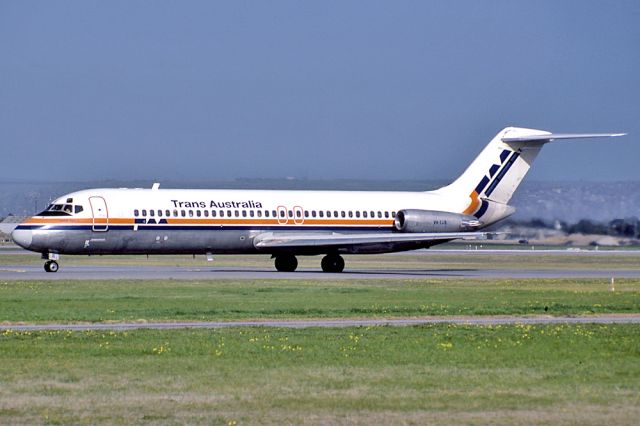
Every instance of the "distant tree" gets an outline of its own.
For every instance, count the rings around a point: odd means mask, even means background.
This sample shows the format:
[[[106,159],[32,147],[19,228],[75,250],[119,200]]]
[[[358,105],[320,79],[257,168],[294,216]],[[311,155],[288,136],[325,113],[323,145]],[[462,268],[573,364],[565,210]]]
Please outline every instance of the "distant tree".
[[[634,217],[623,219],[615,219],[610,222],[608,226],[610,235],[622,236],[630,238],[635,238],[639,236],[639,227],[638,218]]]
[[[549,228],[552,227],[543,220],[544,219],[537,218],[533,218],[530,222],[530,226],[536,228]]]
[[[596,234],[607,235],[608,233],[608,226],[600,223],[594,222],[590,220],[586,219],[582,219],[577,223],[568,227],[568,233]]]

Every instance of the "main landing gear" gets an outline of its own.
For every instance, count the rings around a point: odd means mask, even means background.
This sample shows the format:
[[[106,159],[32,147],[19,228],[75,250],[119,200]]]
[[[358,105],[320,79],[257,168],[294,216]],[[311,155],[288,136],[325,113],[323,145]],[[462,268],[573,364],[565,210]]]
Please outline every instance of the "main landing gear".
[[[323,272],[338,273],[343,272],[345,264],[344,259],[340,255],[336,254],[329,254],[322,258],[321,265]]]
[[[321,265],[323,272],[339,273],[344,270],[345,263],[343,258],[337,254],[329,254],[322,258]],[[280,254],[275,256],[275,266],[278,272],[294,272],[299,264],[294,254]]]
[[[53,260],[48,260],[50,261],[45,262],[44,266],[44,270],[47,272],[57,272],[59,268],[59,266],[57,262]]]
[[[278,272],[291,272],[295,271],[298,265],[297,259],[294,255],[288,254],[283,254],[275,256],[275,266]]]

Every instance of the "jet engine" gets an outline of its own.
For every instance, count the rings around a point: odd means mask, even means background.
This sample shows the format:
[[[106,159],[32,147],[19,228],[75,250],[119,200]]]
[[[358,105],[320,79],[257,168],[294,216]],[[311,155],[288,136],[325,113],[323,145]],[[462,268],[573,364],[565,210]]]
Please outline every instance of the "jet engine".
[[[447,212],[412,209],[398,211],[395,218],[394,225],[395,229],[400,232],[417,233],[450,232],[472,231],[481,227],[484,224],[474,216]]]

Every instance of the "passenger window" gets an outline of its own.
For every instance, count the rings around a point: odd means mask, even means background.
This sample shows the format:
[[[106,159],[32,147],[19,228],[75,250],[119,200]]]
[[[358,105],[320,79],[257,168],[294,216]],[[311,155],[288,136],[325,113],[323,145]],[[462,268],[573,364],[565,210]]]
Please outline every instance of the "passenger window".
[[[375,212],[373,211],[370,212],[370,217],[373,218],[375,218]]]
[[[327,217],[331,217],[331,212],[329,211],[327,211],[326,214]]]
[[[142,211],[142,216],[146,216],[147,214],[146,210],[144,208]]]
[[[299,218],[302,216],[301,213],[300,209],[299,211],[298,209],[296,212],[296,217]]]
[[[170,217],[171,215],[171,214],[170,210],[165,210],[165,215],[166,217]]]
[[[353,213],[352,211],[348,211],[348,217],[351,218],[353,217]]]
[[[396,212],[394,211],[393,210],[391,214],[392,218],[395,218],[396,216]]]
[[[280,212],[280,217],[283,218],[285,217],[285,212],[286,211],[282,210]]]
[[[227,217],[232,217],[232,212],[231,210],[227,210]]]
[[[254,211],[253,210],[249,211],[249,213],[250,217],[254,217],[255,215]]]
[[[306,211],[305,210],[304,215],[307,219],[309,217],[309,213],[310,212]]]
[[[155,211],[153,210],[149,210],[149,216],[154,217],[155,215]]]
[[[378,211],[377,214],[378,218],[382,218],[382,212]]]
[[[272,210],[272,217],[275,217],[273,218],[277,217],[276,210]]]
[[[201,211],[199,210],[196,211],[196,216],[199,217],[201,217]]]
[[[178,212],[177,210],[173,210],[173,215],[174,217],[178,217]]]
[[[158,217],[162,217],[162,210],[159,210],[157,211]]]
[[[216,213],[218,213],[214,210],[212,210],[211,213],[211,217],[216,217]]]
[[[258,217],[262,217],[262,211],[259,210],[256,212],[257,216]]]
[[[269,211],[267,210],[266,209],[264,213],[265,217],[269,217]]]
[[[363,211],[363,218],[367,218],[368,217],[368,213],[367,211]]]
[[[208,210],[205,210],[203,211],[204,217],[209,217],[209,212]]]
[[[221,210],[220,210],[219,214],[220,212],[220,217],[224,217],[224,212],[225,211]]]
[[[319,213],[319,217],[322,218],[324,217],[324,212],[320,210],[318,213]]]
[[[345,211],[341,211],[341,217],[344,218],[346,217],[346,215]]]
[[[239,212],[240,211],[236,210],[233,212],[235,213],[235,217],[239,217]]]
[[[291,218],[293,217],[293,213],[290,209],[288,212],[288,217]]]
[[[135,209],[134,212],[134,216],[137,217],[139,216],[139,210]]]
[[[242,212],[242,217],[247,217],[247,213],[244,209]]]
[[[360,218],[360,211],[357,211],[355,212],[356,218]]]
[[[79,205],[76,205],[75,208],[75,213],[77,214],[82,212],[83,211],[83,207]]]
[[[311,213],[313,218],[317,217],[316,216],[316,211],[314,210],[313,209],[312,213]]]
[[[185,210],[181,210],[181,215],[182,217],[186,217],[186,212]]]
[[[190,210],[188,211],[189,217],[193,217],[194,215],[194,214],[193,210]]]
[[[332,217],[338,218],[338,211],[335,211],[333,212],[334,216]]]

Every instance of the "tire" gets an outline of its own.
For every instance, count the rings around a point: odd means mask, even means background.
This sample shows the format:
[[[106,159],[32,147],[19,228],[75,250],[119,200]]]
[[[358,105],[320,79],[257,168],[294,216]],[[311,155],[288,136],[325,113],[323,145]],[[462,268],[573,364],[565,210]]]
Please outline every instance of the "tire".
[[[343,272],[345,264],[344,260],[341,256],[336,254],[337,255],[328,255],[324,257],[321,262],[321,267],[324,272],[337,273]]]
[[[298,265],[297,258],[293,255],[286,254],[288,255],[280,255],[276,256],[275,261],[275,266],[277,271],[282,272],[294,272]]]
[[[58,263],[55,261],[48,261],[44,263],[44,268],[46,272],[54,273],[58,271],[59,267]]]

